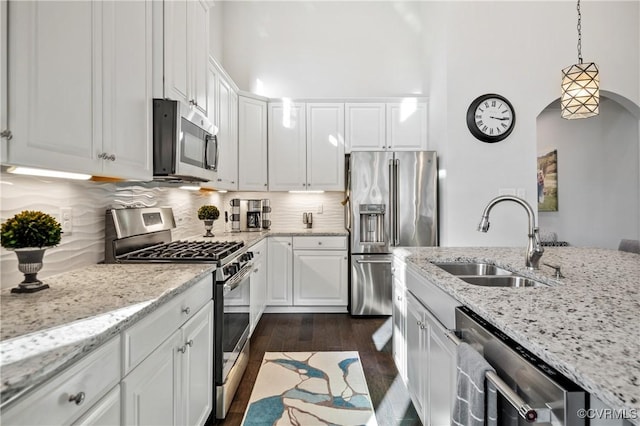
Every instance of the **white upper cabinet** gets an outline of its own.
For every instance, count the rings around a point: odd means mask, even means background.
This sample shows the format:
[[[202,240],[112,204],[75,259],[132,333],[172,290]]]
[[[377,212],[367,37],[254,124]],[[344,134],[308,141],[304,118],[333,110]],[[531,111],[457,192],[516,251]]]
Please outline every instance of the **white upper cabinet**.
[[[207,114],[207,77],[209,26],[209,12],[207,2],[202,0],[172,0],[164,2],[164,29],[163,33],[164,57],[164,97],[179,101],[191,105],[200,110],[201,114]]]
[[[151,180],[151,162],[151,2],[16,2],[9,4],[8,65],[9,98],[8,127],[13,137],[7,144],[7,163],[11,164],[132,179]]]
[[[354,151],[371,151],[384,150],[386,147],[386,103],[346,103],[345,106],[345,142],[347,152]]]
[[[307,119],[307,190],[344,191],[345,154],[344,145],[344,103],[307,103],[306,107]]]
[[[238,122],[237,118],[238,96],[226,79],[219,75],[218,78],[217,103],[218,115],[217,125],[219,129],[217,134],[218,146],[218,162],[216,182],[213,183],[216,189],[233,190],[238,190],[238,143],[237,130]]]
[[[427,103],[423,101],[418,101],[415,99],[407,98],[401,102],[395,103],[388,103],[386,115],[387,121],[386,131],[387,149],[398,150],[398,151],[427,150]]]
[[[427,150],[427,101],[416,98],[406,98],[399,102],[373,103],[345,103],[346,152],[357,151],[381,151],[385,150],[404,151],[416,151]]]
[[[275,191],[302,190],[319,190],[340,191],[344,190],[344,103],[271,103],[269,109],[269,189]]]
[[[268,130],[269,144],[269,189],[273,191],[307,190],[306,164],[307,156],[306,151],[307,147],[306,140],[306,116],[304,103],[269,103],[269,126]]]
[[[268,191],[267,130],[267,105],[266,101],[243,96],[239,96],[238,136],[239,154],[239,178],[238,190],[243,191]]]

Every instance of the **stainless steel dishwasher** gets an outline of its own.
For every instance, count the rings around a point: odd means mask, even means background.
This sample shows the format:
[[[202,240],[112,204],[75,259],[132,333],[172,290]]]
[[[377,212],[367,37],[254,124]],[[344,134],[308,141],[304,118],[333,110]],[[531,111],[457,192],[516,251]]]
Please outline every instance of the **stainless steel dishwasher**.
[[[463,341],[469,344],[482,355],[497,372],[487,374],[487,380],[494,384],[498,392],[498,425],[522,425],[533,424],[560,426],[581,426],[586,424],[585,419],[578,416],[580,411],[587,408],[587,392],[540,359],[466,307],[457,307],[456,312],[456,333],[448,336],[456,343]]]

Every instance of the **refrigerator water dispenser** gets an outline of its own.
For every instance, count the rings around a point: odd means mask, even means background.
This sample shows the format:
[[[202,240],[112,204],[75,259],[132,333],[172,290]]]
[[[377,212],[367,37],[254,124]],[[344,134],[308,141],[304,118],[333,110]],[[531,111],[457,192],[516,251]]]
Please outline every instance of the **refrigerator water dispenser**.
[[[360,242],[366,244],[385,243],[384,237],[385,237],[384,227],[385,219],[385,204],[362,204],[359,206],[360,220]]]

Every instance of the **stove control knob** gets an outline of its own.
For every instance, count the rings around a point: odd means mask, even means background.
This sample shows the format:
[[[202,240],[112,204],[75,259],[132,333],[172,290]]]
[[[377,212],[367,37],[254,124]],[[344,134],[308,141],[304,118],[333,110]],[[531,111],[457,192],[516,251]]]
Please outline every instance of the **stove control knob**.
[[[240,270],[241,266],[239,262],[234,262],[232,265],[234,269],[234,274],[238,272]]]
[[[254,258],[254,256],[253,252],[250,251],[246,253],[248,257],[249,261],[250,260]]]

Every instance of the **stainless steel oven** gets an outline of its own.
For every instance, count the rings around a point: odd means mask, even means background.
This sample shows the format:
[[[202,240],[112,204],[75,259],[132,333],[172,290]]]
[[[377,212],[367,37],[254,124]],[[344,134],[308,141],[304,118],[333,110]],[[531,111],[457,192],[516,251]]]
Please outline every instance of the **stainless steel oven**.
[[[253,266],[251,261],[252,253],[248,251],[227,266],[220,269],[216,272],[216,283],[214,297],[215,363],[214,376],[216,387],[216,417],[220,419],[225,418],[233,397],[248,363],[250,320],[250,295],[251,289],[250,276]]]
[[[248,361],[250,312],[250,277],[253,255],[241,241],[212,241],[208,240],[188,241],[171,241],[171,229],[176,228],[172,208],[129,208],[107,210],[105,220],[105,263],[208,263],[216,265],[214,291],[214,381],[211,385],[216,391],[215,411],[210,417],[224,418],[230,405]]]
[[[496,371],[487,373],[487,380],[493,383],[497,389],[498,417],[498,426],[521,426],[531,424],[561,426],[585,426],[585,420],[579,416],[582,410],[587,408],[588,393],[584,390],[472,311],[465,307],[457,307],[456,312],[456,333],[448,336],[455,342],[464,341],[478,351]]]

